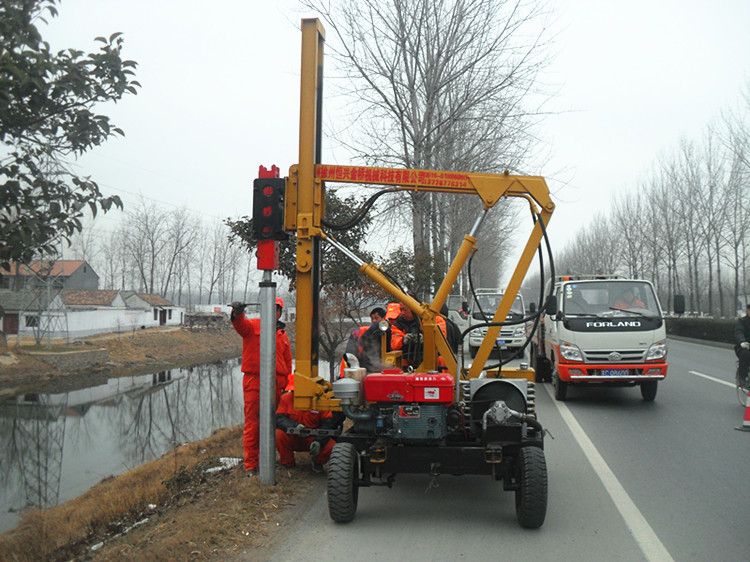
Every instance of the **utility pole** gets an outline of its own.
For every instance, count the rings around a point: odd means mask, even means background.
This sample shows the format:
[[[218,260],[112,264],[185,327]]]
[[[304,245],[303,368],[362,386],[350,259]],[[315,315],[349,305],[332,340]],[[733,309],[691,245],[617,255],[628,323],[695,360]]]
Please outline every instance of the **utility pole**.
[[[270,170],[260,165],[259,178],[254,181],[253,210],[255,233],[258,243],[257,257],[258,269],[264,272],[259,293],[261,323],[260,346],[260,369],[259,418],[260,428],[259,475],[261,483],[267,485],[275,485],[275,434],[276,380],[276,307],[275,302],[276,284],[273,280],[272,271],[278,268],[278,240],[286,236],[283,230],[283,195],[285,187],[285,180],[279,177],[279,168],[273,165]]]

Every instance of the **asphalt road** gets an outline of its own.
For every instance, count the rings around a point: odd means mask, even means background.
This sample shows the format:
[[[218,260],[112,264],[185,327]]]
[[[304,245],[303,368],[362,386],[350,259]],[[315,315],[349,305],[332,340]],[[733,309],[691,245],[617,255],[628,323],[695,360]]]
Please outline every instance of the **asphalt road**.
[[[358,513],[353,523],[338,526],[329,519],[325,494],[321,494],[287,532],[287,539],[268,555],[269,560],[451,560],[664,560],[737,561],[750,559],[750,434],[734,431],[743,414],[731,385],[736,362],[731,350],[670,340],[668,379],[661,384],[655,403],[643,403],[638,389],[571,389],[565,404],[556,403],[544,389],[538,392],[539,418],[556,438],[545,441],[549,478],[549,502],[546,522],[540,530],[523,530],[516,524],[513,495],[486,477],[439,477],[439,487],[428,489],[428,476],[398,476],[393,490],[379,487],[360,490]]]

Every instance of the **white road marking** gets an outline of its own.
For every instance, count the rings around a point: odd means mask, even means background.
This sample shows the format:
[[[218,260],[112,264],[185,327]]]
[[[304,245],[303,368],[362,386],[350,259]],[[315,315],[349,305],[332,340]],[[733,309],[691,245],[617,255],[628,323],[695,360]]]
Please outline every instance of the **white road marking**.
[[[708,375],[695,371],[689,371],[689,373],[724,385],[732,388],[736,388],[736,384],[728,382],[712,376]]]
[[[548,384],[545,387],[557,409],[601,481],[647,560],[655,562],[674,562],[674,560],[619,481],[616,477],[572,413],[564,403],[556,400],[553,394],[552,385]]]

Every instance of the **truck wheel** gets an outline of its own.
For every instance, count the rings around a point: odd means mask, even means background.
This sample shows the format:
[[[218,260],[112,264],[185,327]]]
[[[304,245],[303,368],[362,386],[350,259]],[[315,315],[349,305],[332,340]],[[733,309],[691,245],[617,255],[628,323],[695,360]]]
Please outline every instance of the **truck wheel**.
[[[654,401],[657,393],[658,385],[658,381],[654,380],[649,381],[645,381],[641,383],[640,387],[643,400],[649,402]]]
[[[546,518],[547,500],[547,472],[544,451],[537,447],[529,446],[521,449],[517,462],[517,478],[519,486],[515,493],[515,499],[517,520],[522,527],[532,529],[540,528]]]
[[[569,384],[567,382],[560,380],[558,372],[555,369],[552,374],[552,380],[554,391],[554,396],[556,400],[560,401],[564,401],[566,398]]]
[[[345,523],[353,520],[356,513],[358,498],[358,481],[359,477],[358,460],[358,455],[354,446],[350,443],[337,443],[333,448],[330,458],[327,480],[327,493],[329,513],[331,518],[338,523]]]

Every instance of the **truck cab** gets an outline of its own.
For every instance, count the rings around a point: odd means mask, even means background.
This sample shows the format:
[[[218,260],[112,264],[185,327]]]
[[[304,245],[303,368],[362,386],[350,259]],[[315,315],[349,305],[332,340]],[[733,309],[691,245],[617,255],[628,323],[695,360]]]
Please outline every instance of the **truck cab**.
[[[667,349],[665,325],[660,304],[653,286],[649,281],[611,276],[562,276],[555,280],[550,306],[544,311],[541,323],[532,343],[532,362],[537,372],[538,379],[551,381],[555,387],[555,399],[564,400],[570,385],[640,386],[643,400],[650,401],[655,399],[658,382],[667,376]],[[545,295],[550,293],[550,280]]]
[[[469,324],[474,325],[492,321],[492,317],[504,294],[504,290],[498,289],[478,289],[476,294],[477,300],[472,302],[470,307]],[[527,334],[525,324],[517,324],[502,327],[496,342],[496,347],[493,351],[493,355],[497,355],[498,348],[502,356],[518,351],[525,343]],[[475,356],[488,330],[487,326],[469,332],[469,351],[471,358]],[[520,294],[516,296],[506,320],[511,321],[517,321],[524,318],[524,301]]]

